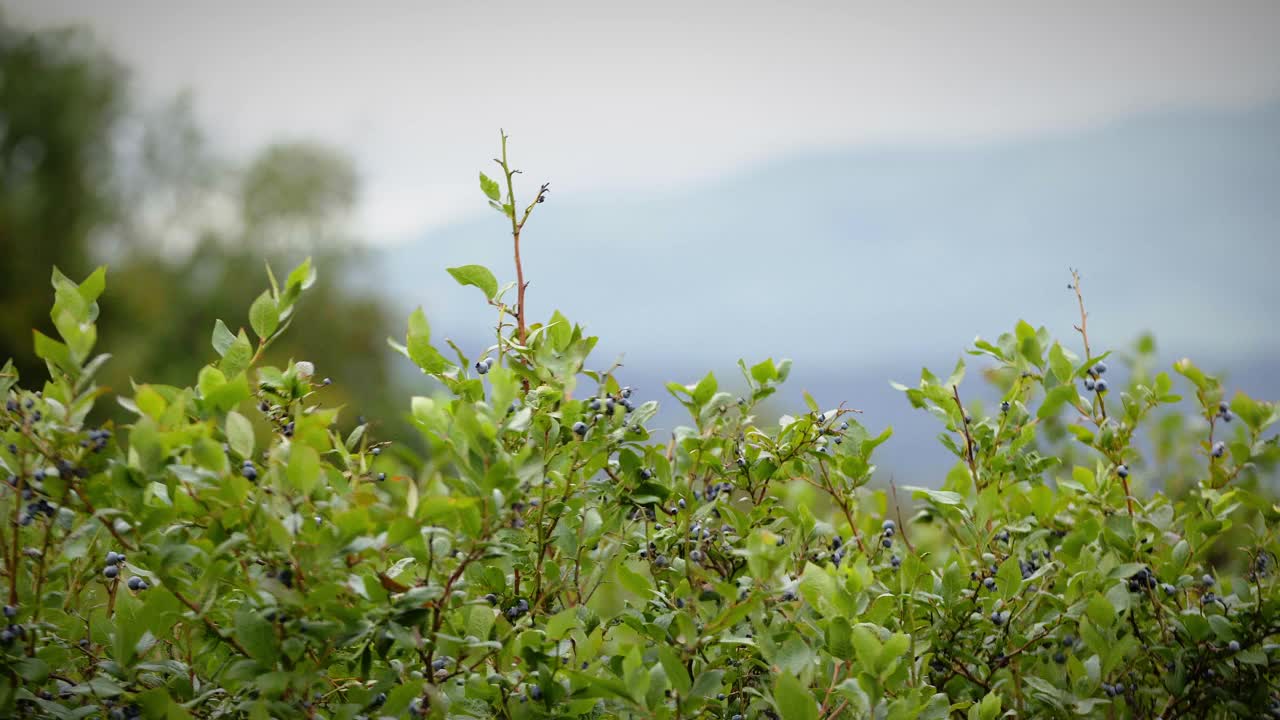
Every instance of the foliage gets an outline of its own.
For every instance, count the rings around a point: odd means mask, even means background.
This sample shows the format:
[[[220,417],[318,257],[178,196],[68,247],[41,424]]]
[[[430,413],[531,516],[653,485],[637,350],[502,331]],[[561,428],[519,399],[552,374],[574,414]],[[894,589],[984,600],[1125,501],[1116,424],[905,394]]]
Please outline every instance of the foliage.
[[[0,533],[12,626],[3,633],[2,713],[46,717],[634,717],[913,718],[1250,716],[1276,703],[1280,601],[1275,572],[1279,509],[1255,489],[1277,459],[1278,406],[1235,395],[1186,360],[1175,366],[1204,423],[1176,436],[1195,456],[1195,483],[1181,499],[1136,490],[1153,470],[1139,432],[1180,401],[1173,376],[1139,374],[1122,390],[1104,354],[1078,356],[1030,324],[974,349],[1004,392],[1000,410],[989,414],[961,403],[962,363],[945,379],[926,370],[905,396],[945,425],[940,437],[958,461],[937,487],[873,488],[873,452],[891,433],[869,431],[844,406],[825,409],[806,394],[807,412],[766,427],[754,412],[789,376],[789,361],[740,363],[745,392],[731,393],[712,375],[665,388],[689,413],[689,424],[659,438],[648,427],[658,405],[624,384],[620,368],[591,365],[595,340],[561,314],[533,323],[485,267],[452,268],[454,279],[477,288],[499,317],[492,346],[471,352],[437,343],[420,308],[392,346],[439,383],[441,393],[406,403],[426,454],[386,442],[369,424],[339,435],[329,387],[309,358],[272,367],[263,354],[298,318],[298,301],[316,277],[307,260],[248,303],[246,328],[218,320],[210,329],[214,354],[189,387],[139,383],[118,399],[134,416],[126,426],[86,424],[91,407],[108,394],[92,382],[105,357],[93,354],[103,271],[77,284],[55,271],[53,321],[61,339],[34,336],[51,378],[37,391],[20,388],[11,364],[3,371],[2,514],[15,520]],[[503,139],[505,189],[482,175],[482,190],[511,223],[514,243],[548,188],[520,212]],[[1215,551],[1238,556],[1239,573],[1208,564]]]

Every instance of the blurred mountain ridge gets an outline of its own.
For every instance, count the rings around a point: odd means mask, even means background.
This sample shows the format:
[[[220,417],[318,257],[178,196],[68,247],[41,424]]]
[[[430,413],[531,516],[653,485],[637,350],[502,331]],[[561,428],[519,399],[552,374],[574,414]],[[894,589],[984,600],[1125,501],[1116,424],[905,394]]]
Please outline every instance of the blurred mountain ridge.
[[[1280,396],[1273,373],[1280,332],[1266,314],[1280,299],[1280,102],[1234,111],[1179,110],[1142,115],[1082,131],[982,144],[848,148],[797,153],[711,183],[671,190],[571,198],[552,195],[529,222],[522,245],[532,318],[545,318],[556,308],[602,337],[598,365],[625,353],[627,377],[663,395],[662,380],[693,381],[710,367],[732,382],[736,358],[792,357],[797,367],[787,397],[797,401],[802,386],[831,406],[845,399],[867,411],[868,424],[920,423],[927,443],[937,429],[886,385],[890,378],[911,384],[923,365],[947,371],[977,335],[993,338],[1022,320],[1045,326],[1080,353],[1074,296],[1066,289],[1071,266],[1082,271],[1093,347],[1122,349],[1144,332],[1152,332],[1169,361],[1188,354],[1205,367],[1254,384],[1245,389],[1267,399]],[[419,242],[382,249],[370,280],[402,306],[424,305],[438,337],[451,336],[471,353],[492,342],[493,313],[473,289],[455,286],[443,267],[469,263],[487,264],[503,282],[513,277],[507,219],[491,212],[427,234]],[[528,167],[521,177],[526,195],[545,179]]]

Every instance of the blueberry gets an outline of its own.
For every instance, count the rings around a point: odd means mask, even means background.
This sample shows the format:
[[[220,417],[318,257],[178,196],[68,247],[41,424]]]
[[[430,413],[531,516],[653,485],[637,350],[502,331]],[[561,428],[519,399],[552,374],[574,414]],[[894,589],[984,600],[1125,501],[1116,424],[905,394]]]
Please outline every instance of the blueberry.
[[[1100,394],[1107,392],[1108,388],[1108,382],[1104,379],[1099,379],[1094,383],[1096,392]]]
[[[251,481],[256,481],[258,474],[253,465],[246,463],[242,469],[242,476]]]
[[[1230,423],[1234,419],[1233,413],[1229,410],[1221,413],[1221,417],[1224,422]]]
[[[1000,626],[1004,624],[1008,619],[1008,612],[994,611],[991,615],[991,620],[995,625]]]
[[[736,461],[738,466],[745,469],[748,463],[745,457],[739,456]]]
[[[386,473],[384,472],[379,472],[376,477],[376,481],[382,482],[386,480]]]
[[[1113,687],[1116,694],[1123,694],[1125,691],[1125,685],[1122,683],[1116,683]]]
[[[703,553],[699,550],[696,549],[690,552],[689,557],[693,562],[700,563],[703,559]]]
[[[13,618],[17,616],[18,610],[17,606],[5,604],[3,608],[3,613],[4,617],[9,618]]]
[[[646,468],[642,468],[639,473],[641,479],[647,480],[652,477],[652,472]]]
[[[893,537],[896,531],[894,527],[890,526],[883,529],[883,535],[888,538],[889,537]]]
[[[1240,643],[1235,640],[1229,642],[1227,647],[1229,652],[1236,653],[1240,651],[1241,647]]]
[[[881,543],[884,548],[890,548],[893,546],[893,542],[891,538],[885,537]]]
[[[439,659],[434,660],[431,667],[435,670],[441,670],[445,668],[448,664],[446,659],[442,658],[437,658]]]
[[[781,537],[780,537],[776,540],[775,544],[777,547],[781,547],[786,544],[785,543],[785,538]]]
[[[1215,578],[1209,574],[1204,574],[1201,579],[1202,584],[1206,587],[1211,587],[1215,585]]]
[[[677,608],[685,608],[685,601],[681,598],[675,598],[675,604]]]
[[[386,693],[380,692],[372,698],[370,705],[375,707],[379,707],[383,705],[386,701],[387,697]]]
[[[1055,653],[1053,657],[1053,661],[1058,664],[1063,664],[1066,662],[1066,658],[1065,654],[1060,651]]]
[[[109,565],[118,565],[121,561],[121,556],[113,551],[109,551],[106,556],[106,563]]]
[[[600,400],[597,398],[593,398],[588,404],[588,408],[594,411],[600,409]]]
[[[328,386],[332,384],[332,382],[331,378],[327,377],[325,377],[322,381],[322,385]]]
[[[1008,542],[1010,538],[1010,533],[1006,530],[1002,530],[997,536],[997,540],[1004,542]]]
[[[491,593],[484,595],[484,599],[491,605],[496,605],[498,601],[497,595]]]
[[[654,564],[659,567],[666,567],[669,563],[668,559],[663,555],[659,555],[654,559]]]
[[[572,429],[574,433],[580,436],[584,436],[587,432],[588,428],[586,424],[582,421],[578,421],[573,424]]]
[[[1226,447],[1224,442],[1218,440],[1212,447],[1211,453],[1213,458],[1220,458],[1224,455]]]
[[[1094,379],[1090,378],[1085,378],[1084,382],[1084,386],[1087,391],[1093,391],[1095,387]]]
[[[900,568],[901,564],[901,559],[896,555],[892,556],[890,561],[891,565],[894,569]]]
[[[147,589],[148,585],[140,576],[133,576],[129,578],[127,585],[131,590],[140,591]]]
[[[892,528],[896,529],[897,523],[892,519],[885,518],[882,522],[882,529],[887,530]]]
[[[1006,413],[1010,410],[1011,406],[1010,402],[1004,401],[1000,404],[1001,412]]]
[[[1225,414],[1230,412],[1229,404],[1225,401],[1220,401],[1218,407],[1219,414]]]
[[[1122,464],[1117,466],[1116,471],[1117,475],[1121,478],[1127,478],[1129,474],[1129,471],[1126,465]]]
[[[1170,584],[1166,583],[1161,586],[1163,591],[1166,595],[1171,596],[1176,593],[1176,588]]]
[[[782,597],[781,595],[783,601],[793,601],[797,599],[796,593],[792,590],[788,590],[783,592]]]
[[[117,577],[119,573],[119,571],[117,567],[113,565],[109,565],[103,569],[103,575],[109,579],[113,579]]]
[[[536,701],[541,699],[543,694],[542,690],[539,685],[529,685],[528,693],[531,698]]]
[[[376,456],[380,455],[382,451],[380,447],[376,447],[371,450],[372,455]]]
[[[680,498],[677,503],[678,507],[682,509],[686,508],[687,504],[685,499],[684,498]]]
[[[475,363],[475,369],[478,374],[483,375],[487,373],[490,369],[488,364],[486,364],[485,360],[480,360]]]
[[[1100,361],[1093,366],[1092,370],[1095,375],[1101,375],[1105,374],[1108,368],[1105,362]]]
[[[633,391],[631,387],[627,386],[622,388],[620,393],[623,398],[626,399],[631,397]]]
[[[988,577],[982,581],[983,586],[988,590],[993,590],[996,585],[994,578]]]

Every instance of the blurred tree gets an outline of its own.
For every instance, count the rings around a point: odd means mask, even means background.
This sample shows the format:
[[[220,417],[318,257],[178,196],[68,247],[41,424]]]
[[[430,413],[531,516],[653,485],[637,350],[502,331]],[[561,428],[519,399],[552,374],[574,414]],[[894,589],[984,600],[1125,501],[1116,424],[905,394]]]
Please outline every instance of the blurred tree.
[[[102,261],[111,265],[101,320],[99,349],[118,357],[104,369],[100,379],[118,389],[129,385],[124,368],[150,380],[186,385],[213,353],[209,338],[216,318],[234,328],[247,324],[247,298],[264,283],[267,263],[282,273],[310,254],[322,279],[299,307],[311,320],[292,329],[270,352],[275,362],[306,359],[335,381],[325,402],[355,407],[356,398],[393,398],[385,339],[391,332],[381,300],[354,294],[341,277],[360,268],[360,254],[350,222],[358,195],[359,178],[349,158],[338,150],[305,141],[269,145],[241,168],[211,152],[186,95],[150,113],[135,107],[127,91],[125,69],[78,31],[25,32],[0,21],[0,259],[0,359],[13,357],[23,376],[40,378],[46,370],[32,355],[31,328],[50,326],[48,278],[52,265],[78,277]],[[373,416],[396,417],[392,407],[359,406]]]
[[[82,276],[93,262],[91,244],[95,234],[118,219],[112,138],[126,105],[123,69],[79,31],[29,33],[9,26],[0,15],[0,259],[0,358],[12,357],[22,374],[43,372],[43,366],[31,353],[31,328],[49,329],[48,277],[54,263],[73,276]]]

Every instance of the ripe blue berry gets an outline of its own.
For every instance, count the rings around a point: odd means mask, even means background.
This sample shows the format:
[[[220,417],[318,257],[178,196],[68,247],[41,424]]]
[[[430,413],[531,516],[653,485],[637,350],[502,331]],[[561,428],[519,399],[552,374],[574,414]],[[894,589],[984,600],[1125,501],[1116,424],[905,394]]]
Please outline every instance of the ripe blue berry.
[[[1176,593],[1176,588],[1170,584],[1166,583],[1161,586],[1163,591],[1166,595],[1171,596]]]
[[[1095,383],[1093,379],[1087,376],[1084,380],[1084,386],[1087,391],[1093,391],[1095,388]]]
[[[1101,393],[1107,392],[1108,388],[1108,382],[1104,379],[1099,379],[1094,383],[1096,392]]]
[[[119,571],[117,567],[113,565],[109,565],[103,569],[103,574],[106,578],[111,579],[115,579],[118,575]]]
[[[1229,652],[1234,653],[1239,652],[1241,648],[1240,642],[1233,640],[1229,642],[1227,647]]]
[[[148,585],[140,576],[133,576],[129,578],[127,585],[131,590],[140,591],[147,589]]]
[[[1225,442],[1219,441],[1213,445],[1211,454],[1213,458],[1221,458],[1225,453]]]
[[[1216,582],[1214,577],[1209,574],[1204,574],[1201,579],[1202,584],[1206,587],[1212,587]]]
[[[620,394],[625,399],[631,397],[633,391],[631,387],[627,386],[628,387],[623,387]]]
[[[113,551],[109,551],[106,556],[106,563],[109,565],[117,565],[121,562],[123,557],[117,553]]]
[[[983,586],[988,590],[993,590],[996,585],[994,578],[988,577],[983,580]]]
[[[474,366],[477,373],[481,375],[485,374],[490,370],[489,366],[486,361],[487,360],[481,360],[476,362]]]
[[[885,537],[881,543],[883,548],[890,548],[893,546],[893,542],[891,538]]]
[[[1129,474],[1129,471],[1126,465],[1122,464],[1117,466],[1116,471],[1118,476],[1122,478],[1127,478]]]
[[[1100,361],[1094,365],[1092,369],[1095,375],[1100,375],[1104,374],[1108,370],[1107,366],[1104,362]]]
[[[588,427],[584,422],[580,421],[574,423],[572,427],[573,432],[579,436],[583,436],[587,433]]]
[[[3,608],[3,613],[4,617],[8,618],[12,618],[16,617],[18,610],[17,606],[5,604]]]

